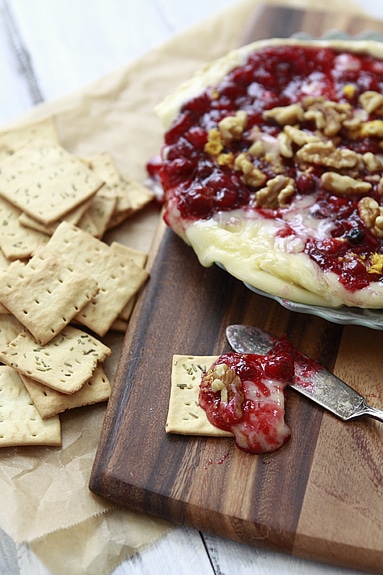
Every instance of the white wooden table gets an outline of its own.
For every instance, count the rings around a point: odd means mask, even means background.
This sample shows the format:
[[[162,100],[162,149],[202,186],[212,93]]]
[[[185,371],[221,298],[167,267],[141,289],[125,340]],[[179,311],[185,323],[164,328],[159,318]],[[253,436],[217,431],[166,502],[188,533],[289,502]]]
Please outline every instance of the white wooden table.
[[[161,43],[178,31],[231,4],[232,0],[194,0],[190,2],[175,0],[43,0],[0,0],[0,126],[7,123],[36,104],[62,96],[125,64]],[[167,536],[148,547],[116,569],[113,575],[156,574],[183,575],[234,574],[285,575],[352,575],[358,572],[307,562],[259,549],[226,541],[185,528],[176,528]],[[50,575],[45,567],[22,546],[18,549],[11,542],[0,545],[0,572],[4,575],[25,574]],[[383,17],[383,3],[379,0],[363,0],[363,7],[376,17]]]

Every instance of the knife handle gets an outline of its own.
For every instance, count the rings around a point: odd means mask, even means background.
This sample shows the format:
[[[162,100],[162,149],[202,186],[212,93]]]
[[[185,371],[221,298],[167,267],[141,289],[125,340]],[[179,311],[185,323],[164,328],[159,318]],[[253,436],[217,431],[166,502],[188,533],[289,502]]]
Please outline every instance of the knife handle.
[[[367,404],[363,403],[358,411],[357,411],[348,419],[350,420],[365,415],[369,416],[381,422],[383,422],[383,410],[378,409],[374,407],[368,406]]]

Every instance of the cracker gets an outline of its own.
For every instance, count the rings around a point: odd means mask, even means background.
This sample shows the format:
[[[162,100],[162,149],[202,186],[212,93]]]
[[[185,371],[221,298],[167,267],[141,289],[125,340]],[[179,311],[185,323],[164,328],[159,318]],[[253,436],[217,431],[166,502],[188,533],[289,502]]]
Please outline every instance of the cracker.
[[[0,173],[0,195],[24,212],[44,224],[49,224],[61,218],[68,212],[95,194],[98,189],[103,185],[103,181],[88,167],[78,158],[67,151],[60,145],[43,146],[35,145],[28,145],[15,152],[2,163]]]
[[[40,247],[26,265],[20,261],[14,261],[2,275],[2,282],[0,286],[0,301],[31,333],[39,344],[45,344],[61,331],[93,297],[98,291],[97,282],[88,274],[69,260],[61,256],[47,247]]]
[[[4,348],[8,344],[20,334],[23,330],[24,332],[24,327],[13,315],[8,313],[0,314],[0,349]]]
[[[63,218],[56,221],[51,224],[46,225],[36,220],[24,212],[21,213],[19,217],[19,222],[23,227],[32,229],[38,231],[47,235],[52,235],[55,230],[62,221],[66,221],[71,224],[76,225],[81,219],[88,208],[92,200],[92,197],[78,206],[66,213]]]
[[[110,328],[110,330],[119,333],[125,333],[127,329],[128,325],[128,320],[124,319],[125,318],[118,317],[113,323]]]
[[[21,378],[30,396],[40,415],[44,420],[71,409],[108,401],[110,395],[111,387],[109,380],[102,365],[98,363],[91,377],[78,391],[71,395],[61,393],[21,374]]]
[[[43,346],[38,345],[28,332],[23,332],[0,351],[0,361],[13,368],[21,374],[31,378],[63,393],[72,394],[79,390],[91,377],[98,363],[102,361],[111,354],[111,349],[90,335],[72,326],[67,326],[63,331],[47,344]]]
[[[105,243],[93,237],[76,227],[63,222],[57,229],[50,239],[48,245],[52,249],[65,257],[72,258],[73,262],[83,269],[97,281],[99,287],[99,291],[90,303],[85,306],[75,317],[77,321],[86,326],[100,336],[105,335],[122,310],[128,302],[137,292],[146,280],[149,272],[140,268],[129,258],[122,255]]]
[[[119,190],[116,207],[113,215],[109,222],[108,229],[114,228],[115,227],[150,203],[154,198],[154,193],[135,181],[122,176],[122,181]]]
[[[0,286],[1,284],[1,273],[9,267],[10,263],[10,262],[4,255],[1,249],[0,250]],[[9,313],[5,306],[4,306],[0,302],[0,315],[5,313],[5,315]]]
[[[91,235],[100,239],[102,238],[108,226],[108,224],[113,213],[116,203],[116,198],[108,196],[103,193],[103,187],[101,190],[95,194],[88,208],[84,213],[82,217],[77,224],[82,230],[87,232]]]
[[[123,254],[124,256],[130,258],[137,265],[141,268],[145,267],[148,255],[145,253],[130,247],[124,245],[116,241],[111,243],[111,248],[117,251],[117,253]],[[132,313],[135,301],[135,296],[129,300],[129,301],[121,311],[118,318],[115,321],[112,327],[115,331],[120,331],[124,332],[127,328],[123,329],[124,323],[127,327],[127,323]]]
[[[4,130],[0,130],[0,160],[5,159],[26,145],[38,142],[42,144],[59,144],[59,138],[54,118],[49,116],[44,118],[21,124],[16,125]]]
[[[116,200],[115,208],[112,216],[109,221],[108,229],[116,226],[128,217],[140,209],[153,200],[154,194],[149,190],[137,182],[129,179],[120,172],[110,154],[106,153],[101,153],[90,156],[86,160],[89,166],[106,182],[102,192]]]
[[[124,256],[129,258],[136,263],[139,267],[144,268],[146,264],[148,256],[147,254],[143,252],[130,247],[120,243],[121,242],[113,241],[111,244],[111,248],[119,253],[124,255]]]
[[[38,246],[46,244],[49,238],[47,235],[38,231],[24,228],[19,222],[20,210],[8,202],[0,198],[0,246],[2,251],[7,258],[11,260],[18,259],[25,259],[29,257]]]
[[[44,421],[39,414],[17,372],[11,368],[6,366],[0,366],[0,447],[38,445],[61,446],[61,425],[58,415]]]
[[[232,437],[232,434],[214,426],[208,421],[205,411],[198,405],[199,387],[203,373],[211,366],[218,356],[206,356],[174,355],[172,362],[171,387],[167,419],[165,428],[167,433],[221,437]]]
[[[132,313],[134,306],[136,298],[137,297],[133,296],[121,311],[118,317],[115,321],[113,325],[116,329],[116,322],[118,321],[127,323]]]

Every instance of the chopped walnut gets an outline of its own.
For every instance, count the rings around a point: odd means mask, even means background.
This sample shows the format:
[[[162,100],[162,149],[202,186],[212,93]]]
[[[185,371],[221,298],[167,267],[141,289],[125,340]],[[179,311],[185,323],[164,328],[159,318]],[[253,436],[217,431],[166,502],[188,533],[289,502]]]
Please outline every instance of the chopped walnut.
[[[378,110],[383,107],[383,95],[378,92],[369,90],[362,93],[359,97],[359,101],[362,106],[367,113],[370,114]]]
[[[353,132],[358,132],[358,129],[359,131],[362,124],[362,123],[366,121],[368,116],[364,110],[356,110],[353,115],[349,118],[343,121],[343,127],[347,129],[348,131]]]
[[[302,146],[308,143],[315,142],[319,142],[321,141],[319,137],[310,133],[293,126],[285,126],[284,131],[293,142],[299,146]]]
[[[328,140],[324,142],[310,142],[306,144],[298,150],[296,155],[299,162],[316,164],[338,169],[355,167],[358,163],[360,158],[358,154],[352,150],[345,148],[336,148],[331,140]]]
[[[352,116],[352,109],[349,103],[339,103],[323,99],[324,98],[307,98],[302,101],[306,109],[304,116],[305,120],[314,120],[317,129],[323,131],[325,136],[332,137],[338,133],[342,127],[343,122]]]
[[[211,375],[211,388],[213,392],[221,391],[221,401],[227,403],[233,393],[234,389],[241,391],[242,384],[240,377],[236,374],[234,370],[230,368],[227,364],[217,364],[213,369]]]
[[[240,138],[246,126],[247,120],[247,116],[246,111],[240,110],[233,116],[228,116],[220,121],[218,125],[221,135],[224,141],[229,142],[236,139]]]
[[[234,164],[235,169],[243,173],[243,180],[246,184],[254,187],[258,187],[264,184],[267,178],[265,174],[260,170],[254,166],[245,153],[240,153],[236,158]]]
[[[372,120],[362,123],[360,128],[359,135],[362,137],[374,137],[383,138],[383,120]]]
[[[369,192],[371,188],[371,183],[358,180],[346,175],[341,175],[335,172],[324,172],[321,177],[321,181],[324,189],[336,195],[352,194],[363,195]]]
[[[214,128],[209,131],[208,136],[208,140],[204,147],[204,151],[209,154],[215,156],[219,154],[223,149],[223,145],[221,135],[217,129]]]
[[[380,206],[377,201],[370,197],[366,196],[361,199],[358,203],[358,209],[360,216],[373,235],[382,239],[383,235],[383,206]]]
[[[293,104],[285,106],[277,107],[272,109],[265,111],[263,115],[264,119],[271,119],[275,120],[278,124],[282,125],[295,124],[302,121],[304,118],[304,111],[301,105],[297,104]]]
[[[292,141],[291,139],[286,132],[280,132],[278,135],[279,150],[281,155],[284,157],[288,158],[292,158],[294,154],[292,146]]]
[[[371,152],[367,152],[363,154],[362,158],[365,166],[368,170],[368,171],[373,172],[378,171],[383,169],[383,156],[378,155],[374,154]]]
[[[279,175],[268,181],[265,187],[255,193],[255,197],[257,206],[266,208],[275,209],[282,207],[287,204],[286,200],[295,192],[294,179],[281,175]]]
[[[253,142],[253,143],[247,151],[247,152],[253,156],[258,158],[265,154],[265,148],[263,143],[261,140],[257,140]]]
[[[217,161],[220,166],[226,165],[227,166],[232,167],[234,164],[234,154],[231,152],[227,153],[220,153],[217,157]]]
[[[383,271],[383,254],[381,254],[374,252],[371,256],[369,264],[367,268],[367,272],[370,273],[376,273],[381,274]]]

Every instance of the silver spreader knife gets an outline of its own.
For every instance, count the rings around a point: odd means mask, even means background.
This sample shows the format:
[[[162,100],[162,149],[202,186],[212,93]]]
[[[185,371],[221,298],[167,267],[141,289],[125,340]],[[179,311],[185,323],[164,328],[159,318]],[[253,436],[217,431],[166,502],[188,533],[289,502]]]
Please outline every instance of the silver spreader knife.
[[[344,382],[322,366],[322,367],[313,373],[307,386],[293,381],[288,385],[337,416],[344,421],[352,420],[365,415],[370,416],[379,421],[383,422],[383,410],[368,406],[365,398],[354,390]],[[248,325],[231,325],[226,328],[226,337],[233,350],[240,353],[251,353],[265,355],[273,348],[276,338],[269,333],[257,327]]]

